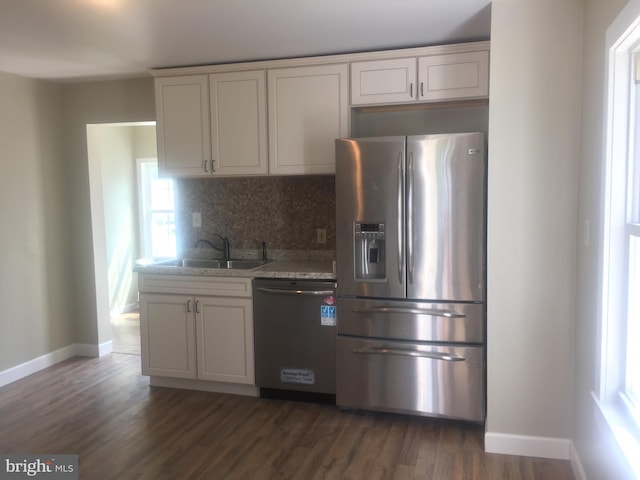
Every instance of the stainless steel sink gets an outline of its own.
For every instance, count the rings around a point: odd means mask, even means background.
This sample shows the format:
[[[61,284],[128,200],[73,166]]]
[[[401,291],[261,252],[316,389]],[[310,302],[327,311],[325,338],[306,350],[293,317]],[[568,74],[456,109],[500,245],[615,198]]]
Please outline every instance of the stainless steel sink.
[[[194,268],[237,269],[247,270],[259,267],[270,262],[266,260],[238,259],[225,261],[225,260],[178,258],[176,259],[170,259],[157,262],[155,265],[160,266],[168,266]]]
[[[220,268],[235,269],[251,269],[260,267],[270,262],[267,260],[248,260],[245,259],[241,260],[230,260],[222,263]]]
[[[222,268],[222,261],[215,260],[195,259],[182,259],[182,265],[180,265],[184,267],[197,268]]]

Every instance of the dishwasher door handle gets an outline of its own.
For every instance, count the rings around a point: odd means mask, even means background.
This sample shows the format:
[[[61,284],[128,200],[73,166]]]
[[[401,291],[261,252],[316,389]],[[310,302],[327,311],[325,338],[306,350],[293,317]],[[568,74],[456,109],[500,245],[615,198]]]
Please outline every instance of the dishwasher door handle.
[[[301,290],[281,289],[273,288],[257,287],[256,290],[260,292],[271,294],[292,295],[297,295],[320,296],[335,295],[335,291],[331,290]]]

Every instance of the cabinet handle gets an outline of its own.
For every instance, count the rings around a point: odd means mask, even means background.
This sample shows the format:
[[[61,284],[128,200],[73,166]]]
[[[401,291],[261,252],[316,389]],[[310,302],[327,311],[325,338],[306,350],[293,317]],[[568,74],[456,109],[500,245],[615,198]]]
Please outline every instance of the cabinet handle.
[[[217,171],[215,169],[215,161],[213,158],[211,161],[211,168],[212,172],[213,172]]]
[[[413,83],[410,83],[410,98],[413,98]]]
[[[197,299],[195,302],[195,307],[196,313],[200,314],[200,303]]]
[[[420,96],[423,97],[424,97],[424,82],[421,82],[420,85]]]
[[[208,160],[204,160],[204,171],[208,173]]]
[[[191,300],[188,300],[187,303],[187,312],[190,313],[191,313]]]

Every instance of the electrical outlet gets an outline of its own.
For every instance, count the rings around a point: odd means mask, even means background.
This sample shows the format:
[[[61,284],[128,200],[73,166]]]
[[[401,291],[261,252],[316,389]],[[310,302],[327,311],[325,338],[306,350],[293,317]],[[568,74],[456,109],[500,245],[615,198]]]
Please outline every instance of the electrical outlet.
[[[199,228],[202,226],[201,217],[201,213],[199,212],[193,212],[192,215],[192,227],[195,228]]]
[[[326,242],[326,229],[322,228],[318,228],[316,229],[317,235],[317,243],[321,244],[325,244]]]

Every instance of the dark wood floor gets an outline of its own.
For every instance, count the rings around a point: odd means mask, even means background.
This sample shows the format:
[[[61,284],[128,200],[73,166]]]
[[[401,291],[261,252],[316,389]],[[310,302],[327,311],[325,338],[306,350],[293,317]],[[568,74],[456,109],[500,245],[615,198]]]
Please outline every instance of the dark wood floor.
[[[139,356],[115,353],[98,359],[73,358],[0,389],[0,453],[79,454],[80,478],[90,480],[115,479],[247,479],[414,479],[561,480],[573,479],[569,462],[483,453],[483,427],[423,418],[344,411],[335,406],[149,387],[147,378],[140,375]]]

